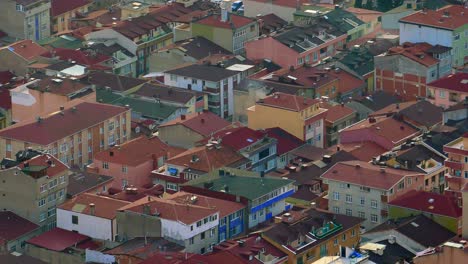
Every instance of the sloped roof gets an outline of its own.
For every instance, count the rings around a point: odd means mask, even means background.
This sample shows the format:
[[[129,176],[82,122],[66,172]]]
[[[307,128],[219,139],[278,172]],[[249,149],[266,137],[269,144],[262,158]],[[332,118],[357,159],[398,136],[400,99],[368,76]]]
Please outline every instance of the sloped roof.
[[[221,67],[216,66],[196,64],[192,64],[184,67],[181,67],[166,71],[165,73],[172,74],[180,76],[189,77],[201,80],[216,82],[229,78],[238,74],[238,72],[225,69]]]
[[[428,84],[428,86],[430,86],[449,90],[453,91],[457,91],[461,92],[468,93],[468,73],[462,72],[458,72],[460,73],[451,74],[447,76],[441,78]]]
[[[188,115],[184,115],[177,118],[168,122],[161,124],[160,127],[166,127],[176,125],[181,125],[186,127],[206,137],[231,125],[232,124],[223,119],[215,114],[211,112],[204,112],[200,113],[195,113]]]
[[[258,101],[257,104],[274,107],[286,109],[292,111],[299,112],[311,106],[319,103],[319,100],[289,94],[281,93],[276,93]]]
[[[66,230],[59,228],[55,228],[34,238],[32,238],[26,242],[39,247],[55,251],[62,251],[67,248],[75,246],[75,245],[86,241],[91,239],[90,237],[74,232]]]
[[[64,210],[83,214],[91,216],[94,216],[111,220],[115,218],[117,210],[122,207],[131,203],[128,202],[114,199],[105,196],[101,196],[89,193],[83,193],[67,201],[57,208]],[[95,213],[96,214],[92,215],[91,210],[91,204],[94,204],[95,208]]]
[[[268,137],[275,138],[277,141],[277,155],[282,155],[300,147],[306,144],[305,143],[305,142],[291,134],[279,127],[271,127],[273,128],[269,128],[265,129],[265,131],[268,136]]]
[[[0,240],[10,241],[14,240],[35,230],[39,228],[39,226],[33,223],[28,220],[21,217],[10,211],[0,211]]]
[[[463,5],[451,5],[435,10],[428,10],[424,11],[422,10],[413,14],[407,16],[400,19],[400,22],[408,23],[433,27],[445,29],[454,30],[467,24],[468,23],[468,19],[466,15],[466,10]],[[445,16],[446,12],[448,12],[449,16]]]
[[[55,17],[70,11],[72,11],[78,8],[91,4],[91,0],[75,0],[71,1],[67,0],[51,0],[51,17]]]
[[[232,13],[228,13],[229,19],[225,22],[221,21],[221,16],[219,15],[211,15],[201,19],[193,23],[200,24],[201,24],[214,27],[230,29],[233,28],[235,29],[240,28],[255,22],[256,21],[252,19],[247,17],[238,15]]]
[[[6,49],[18,55],[24,59],[28,61],[34,61],[38,57],[42,55],[48,51],[44,48],[31,40],[23,40],[14,43],[8,46],[4,47],[0,49]]]

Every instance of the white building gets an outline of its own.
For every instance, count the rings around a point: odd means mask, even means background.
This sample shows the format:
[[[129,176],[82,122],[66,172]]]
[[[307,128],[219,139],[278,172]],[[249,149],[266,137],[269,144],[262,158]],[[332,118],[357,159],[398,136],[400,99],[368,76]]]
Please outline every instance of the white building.
[[[164,83],[167,85],[191,90],[200,91],[208,93],[208,109],[212,112],[223,118],[226,118],[232,116],[234,112],[234,88],[241,80],[241,72],[228,70],[221,67],[215,66],[193,64],[188,66],[174,69],[164,72]]]
[[[76,231],[81,234],[86,235],[95,239],[114,241],[117,233],[116,211],[123,206],[130,204],[129,202],[114,199],[87,193],[83,193],[57,208],[57,227],[71,231]]]

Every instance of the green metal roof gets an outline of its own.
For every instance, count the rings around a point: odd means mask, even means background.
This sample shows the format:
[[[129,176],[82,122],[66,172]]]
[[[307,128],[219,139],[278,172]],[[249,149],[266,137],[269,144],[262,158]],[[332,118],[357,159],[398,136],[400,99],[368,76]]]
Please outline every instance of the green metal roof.
[[[340,8],[332,10],[323,16],[327,18],[328,22],[341,29],[342,30],[349,31],[361,25],[365,24],[364,22],[359,19],[352,13]]]
[[[62,36],[56,37],[52,37],[48,38],[38,41],[38,44],[42,46],[47,45],[49,45],[55,48],[56,48],[78,49],[83,47],[82,41],[71,36],[64,35]]]
[[[214,191],[225,192],[230,194],[242,196],[250,200],[254,200],[275,190],[294,182],[293,180],[278,178],[266,177],[260,177],[260,173],[256,172],[248,171],[230,168],[222,168],[213,171],[185,184],[186,185],[202,188],[208,188]],[[220,177],[220,171],[224,171],[225,175]],[[229,171],[229,175],[225,174]],[[228,190],[225,190],[226,186]]]

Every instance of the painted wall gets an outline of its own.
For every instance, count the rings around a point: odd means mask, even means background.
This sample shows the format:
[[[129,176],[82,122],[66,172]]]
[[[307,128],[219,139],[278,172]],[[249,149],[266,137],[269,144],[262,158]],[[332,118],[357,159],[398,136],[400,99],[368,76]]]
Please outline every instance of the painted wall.
[[[98,174],[103,175],[114,177],[111,187],[119,189],[124,189],[123,180],[126,180],[127,186],[132,185],[138,188],[143,187],[143,186],[152,182],[151,178],[149,176],[152,170],[156,169],[153,165],[153,159],[149,159],[143,162],[136,166],[129,166],[118,163],[114,163],[108,162],[108,169],[104,168],[102,160],[94,159],[93,164],[89,166],[98,170]],[[125,173],[123,167],[127,167],[126,171]]]
[[[174,125],[162,127],[159,128],[159,138],[164,142],[172,146],[188,149],[196,145],[194,144],[204,138],[204,137],[196,132],[182,125],[178,124]]]
[[[438,87],[428,86],[427,89],[428,101],[438,106],[445,108],[447,108],[460,102],[464,101],[467,96],[468,98],[468,91],[462,92],[464,91],[458,91],[439,88]]]
[[[245,12],[244,10],[244,15],[248,17],[256,17],[258,14],[265,15],[273,13],[278,16],[284,20],[289,21],[293,21],[294,19],[293,13],[296,11],[296,7],[287,7],[278,5],[274,5],[269,2],[266,3],[253,0],[243,0]]]
[[[113,230],[114,220],[107,219],[85,214],[83,214],[58,208],[57,211],[57,227],[67,230],[72,231],[78,231],[78,233],[89,236],[96,239],[114,241],[114,235]],[[72,216],[78,216],[78,224],[72,224]],[[97,207],[96,210],[100,210]]]
[[[202,24],[192,23],[191,27],[192,31],[192,36],[202,36],[229,51],[233,52],[233,30],[224,28],[218,28]]]
[[[89,7],[93,4],[89,2],[89,4],[79,7],[52,18],[53,23],[52,28],[52,33],[56,33],[69,30],[71,29],[70,24],[71,20],[76,17],[76,13],[78,12],[83,14],[88,12]]]

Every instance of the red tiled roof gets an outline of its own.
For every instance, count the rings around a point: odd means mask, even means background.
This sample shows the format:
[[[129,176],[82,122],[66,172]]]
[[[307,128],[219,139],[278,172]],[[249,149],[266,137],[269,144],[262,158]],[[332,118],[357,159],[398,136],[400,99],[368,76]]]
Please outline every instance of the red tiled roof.
[[[64,111],[63,115],[58,112],[52,113],[42,118],[41,123],[34,119],[26,120],[14,125],[0,131],[0,137],[33,143],[44,146],[88,128],[98,124],[110,118],[131,110],[124,107],[95,103],[86,102],[74,100]]]
[[[39,228],[39,226],[21,217],[10,211],[0,211],[0,240],[10,241],[14,240],[35,230]]]
[[[275,138],[277,141],[277,155],[282,155],[300,147],[301,146],[305,144],[305,142],[291,134],[279,127],[272,127],[274,128],[269,128],[265,129],[266,133],[268,137]]]
[[[387,150],[379,145],[373,142],[369,141],[366,141],[362,142],[350,143],[340,144],[341,149],[346,150],[344,151],[348,152],[358,159],[362,161],[368,162],[372,160],[372,158],[376,157],[386,152],[387,152]]]
[[[0,84],[5,84],[10,82],[13,77],[15,77],[15,76],[12,72],[8,71],[1,71],[0,74]]]
[[[180,124],[206,137],[231,125],[232,124],[223,119],[215,114],[211,112],[204,112],[202,113],[196,113],[189,115],[183,115],[175,119],[160,125],[160,127],[164,127],[169,126],[176,125]]]
[[[343,104],[341,105],[337,105],[333,106],[329,103],[323,102],[324,103],[320,103],[320,107],[328,110],[325,119],[328,122],[333,123],[349,116],[355,113],[356,112],[352,109],[348,107]]]
[[[247,25],[256,21],[252,19],[247,17],[237,15],[230,13],[229,15],[229,19],[226,23],[221,21],[221,16],[219,15],[211,15],[199,20],[195,22],[194,23],[206,25],[214,27],[225,28],[229,29],[233,28],[236,29]]]
[[[97,153],[94,158],[100,161],[132,166],[136,166],[146,162],[152,160],[167,156],[174,156],[183,152],[185,150],[170,147],[161,141],[158,137],[148,138],[145,136],[140,136],[138,138],[128,141],[121,145],[113,147],[111,149]]]
[[[311,106],[319,103],[320,101],[316,99],[313,99],[290,94],[280,93],[275,93],[275,94],[267,97],[258,101],[257,104],[259,104],[273,107],[282,108],[293,111],[299,112]]]
[[[238,151],[257,142],[263,138],[264,138],[265,134],[260,131],[256,131],[247,127],[235,127],[237,128],[225,129],[220,131],[212,135],[213,140],[221,139],[222,145],[228,146],[237,151]]]
[[[384,116],[388,115],[389,114],[394,114],[400,111],[416,104],[418,102],[416,101],[409,101],[407,102],[403,102],[399,103],[391,104],[379,110],[369,114],[369,117]]]
[[[462,207],[458,206],[456,198],[450,196],[434,193],[428,193],[430,192],[412,190],[406,194],[388,203],[391,205],[407,208],[413,209],[419,211],[428,212],[432,214],[442,215],[450,217],[458,218],[462,216]]]
[[[45,154],[31,158],[26,162],[21,163],[17,166],[22,169],[26,168],[25,167],[25,163],[26,163],[30,166],[46,166],[47,168],[47,174],[49,177],[53,177],[64,174],[62,173],[69,169],[68,166],[63,163],[59,160],[57,159],[53,156]],[[48,161],[52,161],[52,165],[48,165]]]
[[[111,59],[111,57],[100,53],[92,54],[87,51],[77,50],[62,48],[56,48],[51,52],[46,52],[43,56],[52,58],[53,57],[57,57],[61,60],[69,60],[74,61],[78,64],[84,65],[90,68],[95,69],[109,69],[109,67],[105,66],[99,64],[107,61]]]
[[[199,147],[195,147],[167,160],[165,164],[170,164],[182,166],[186,166],[194,170],[206,172],[210,172],[211,170],[220,168],[234,163],[240,161],[244,159],[244,157],[231,148],[226,146],[220,147],[222,148],[213,147],[210,149],[204,145]],[[194,162],[192,158],[196,156],[198,160]]]
[[[47,49],[44,48],[31,40],[22,40],[22,41],[11,44],[11,45],[3,48],[8,49],[28,61],[31,61],[35,59],[41,55],[47,52]]]
[[[75,246],[77,244],[90,240],[90,237],[74,232],[66,230],[59,228],[54,228],[54,229],[33,238],[27,241],[27,243],[44,248],[55,251],[62,251],[67,248]]]
[[[468,93],[468,73],[465,73],[461,72],[459,73],[451,74],[445,77],[439,79],[428,84],[428,86],[430,86],[449,90],[463,92]]]
[[[108,194],[103,195],[111,198],[125,201],[132,202],[142,199],[143,197],[150,196],[160,197],[164,192],[164,186],[160,184],[158,184],[147,188],[143,188],[129,187],[134,189],[130,190],[125,190],[109,188],[108,193]]]
[[[431,66],[436,64],[440,61],[435,58],[430,54],[427,51],[433,47],[430,43],[415,43],[417,44],[410,43],[403,43],[403,46],[399,46],[390,48],[385,56],[401,55],[406,57],[425,66]]]
[[[95,216],[98,217],[113,220],[116,216],[116,211],[120,208],[131,203],[125,201],[113,199],[108,197],[95,195],[90,193],[83,193],[67,201],[63,204],[57,207],[63,210],[70,211],[87,215],[91,215],[90,204],[95,204]]]
[[[208,208],[212,208],[218,210],[219,210],[219,218],[222,218],[238,211],[246,207],[243,204],[225,200],[218,199],[206,196],[196,195],[190,193],[184,192],[178,192],[171,195],[164,199],[173,200],[179,203],[185,203],[189,201],[191,197],[196,196],[197,198],[194,204],[200,206]]]
[[[91,1],[89,0],[72,0],[74,1],[66,0],[52,0],[51,3],[51,17],[55,17],[64,13],[72,11],[75,9],[85,6],[91,3]]]
[[[349,7],[345,9],[347,11],[354,14],[356,17],[364,22],[369,22],[377,20],[377,19],[384,13],[373,10],[364,9],[362,8]]]
[[[218,212],[219,210],[196,205],[197,204],[183,203],[178,203],[175,201],[169,200],[165,200],[158,198],[151,198],[151,201],[148,201],[148,198],[144,198],[126,206],[119,210],[126,210],[139,213],[144,213],[144,206],[149,206],[151,214],[158,213],[160,218],[175,221],[179,221],[185,224],[191,224],[203,219]]]
[[[332,180],[340,181],[383,190],[389,190],[406,176],[411,175],[420,175],[412,171],[401,170],[399,169],[385,168],[385,172],[381,172],[379,166],[375,166],[366,162],[358,161],[348,161],[337,163],[321,176],[322,178]]]
[[[360,79],[355,76],[344,70],[342,70],[337,73],[335,72],[330,72],[330,74],[335,76],[337,77],[339,81],[338,92],[345,93],[349,92],[362,86],[365,85],[365,81]]]
[[[363,129],[368,129],[371,133],[385,138],[396,144],[403,140],[407,139],[409,137],[418,133],[418,130],[417,130],[403,122],[397,120],[391,117],[378,117],[374,123],[369,122],[372,119],[364,120],[349,127],[344,129],[341,133],[346,133],[346,131],[358,130]],[[349,141],[344,143],[350,143]]]
[[[432,10],[420,11],[402,18],[398,21],[402,22],[433,27],[453,30],[463,26],[468,23],[468,17],[466,13],[466,8],[462,5],[452,5],[441,8],[437,10]],[[447,11],[449,14],[447,17],[445,14]]]

